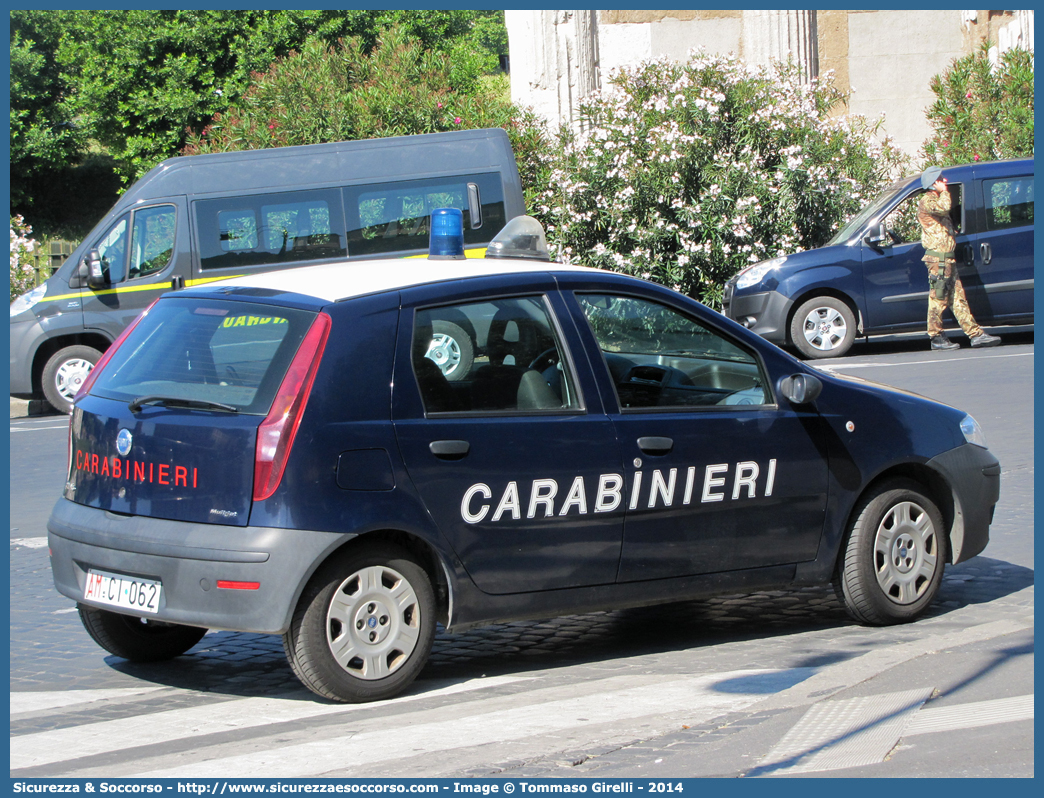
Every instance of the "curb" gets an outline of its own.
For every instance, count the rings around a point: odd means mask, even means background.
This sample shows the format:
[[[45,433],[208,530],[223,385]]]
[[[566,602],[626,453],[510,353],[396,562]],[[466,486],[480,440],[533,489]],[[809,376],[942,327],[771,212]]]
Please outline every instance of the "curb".
[[[45,400],[27,400],[10,397],[10,418],[18,418],[34,416],[51,415],[56,413]]]

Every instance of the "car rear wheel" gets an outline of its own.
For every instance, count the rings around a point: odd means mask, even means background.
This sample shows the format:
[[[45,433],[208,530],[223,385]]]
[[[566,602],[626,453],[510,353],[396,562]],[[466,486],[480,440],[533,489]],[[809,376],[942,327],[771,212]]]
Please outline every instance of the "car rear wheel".
[[[792,319],[790,329],[790,340],[804,357],[814,359],[838,357],[846,353],[854,342],[857,330],[855,315],[844,301],[831,296],[819,296],[805,302],[797,309]]]
[[[60,349],[47,360],[42,375],[42,385],[45,398],[58,412],[66,414],[71,413],[75,396],[87,376],[101,357],[102,353],[92,347],[81,345],[75,345]]]
[[[339,702],[358,703],[389,698],[403,691],[416,677],[426,662],[435,634],[435,596],[427,574],[404,550],[386,543],[371,543],[351,549],[322,566],[308,584],[295,610],[291,625],[283,639],[285,652],[295,674],[310,690],[323,697]]]
[[[942,515],[935,504],[917,483],[907,480],[893,480],[883,484],[860,502],[855,511],[835,584],[848,613],[858,621],[872,625],[887,625],[913,620],[924,612],[937,594],[943,576],[948,546]]]
[[[157,662],[171,659],[185,653],[199,642],[206,633],[208,629],[169,623],[117,613],[80,604],[77,606],[82,624],[90,636],[97,644],[110,653],[134,662]]]

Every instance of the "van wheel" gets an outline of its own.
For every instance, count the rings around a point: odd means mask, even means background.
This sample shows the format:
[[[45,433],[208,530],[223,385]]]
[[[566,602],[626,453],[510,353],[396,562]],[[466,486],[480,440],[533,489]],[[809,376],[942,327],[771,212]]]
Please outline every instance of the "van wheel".
[[[167,623],[113,612],[78,604],[77,607],[82,624],[90,636],[97,644],[110,653],[133,662],[157,662],[171,659],[185,653],[199,642],[206,635],[208,629]]]
[[[95,348],[83,345],[75,345],[60,349],[47,360],[42,375],[42,384],[45,397],[56,411],[66,414],[71,413],[75,396],[87,376],[101,357],[101,353]]]
[[[470,371],[473,363],[474,353],[471,338],[462,327],[453,322],[442,320],[432,321],[433,338],[425,355],[438,366],[448,381],[454,382],[464,379]]]
[[[838,357],[844,354],[851,348],[856,336],[856,319],[851,309],[842,300],[828,296],[820,296],[807,301],[798,308],[792,319],[790,327],[790,338],[792,343],[804,357],[814,359]]]
[[[402,549],[380,541],[351,549],[322,566],[305,587],[282,643],[293,672],[310,690],[327,699],[348,703],[359,703],[389,698],[401,692],[414,680],[424,666],[431,649],[436,625],[434,592],[426,572]]]
[[[948,545],[942,515],[933,501],[925,495],[921,486],[909,480],[896,479],[885,483],[862,500],[855,511],[835,583],[838,594],[850,615],[859,622],[871,625],[885,625],[911,621],[921,615],[934,599],[941,583],[948,551]]]

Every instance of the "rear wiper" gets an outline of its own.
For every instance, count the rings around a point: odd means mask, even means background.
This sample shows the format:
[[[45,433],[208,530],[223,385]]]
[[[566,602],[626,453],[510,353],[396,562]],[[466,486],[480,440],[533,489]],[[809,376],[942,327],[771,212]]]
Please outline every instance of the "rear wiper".
[[[170,407],[179,407],[201,409],[220,410],[235,413],[239,412],[238,408],[227,404],[205,400],[193,400],[174,397],[167,397],[155,395],[150,395],[134,399],[128,405],[130,412],[137,412],[143,405],[160,405]]]

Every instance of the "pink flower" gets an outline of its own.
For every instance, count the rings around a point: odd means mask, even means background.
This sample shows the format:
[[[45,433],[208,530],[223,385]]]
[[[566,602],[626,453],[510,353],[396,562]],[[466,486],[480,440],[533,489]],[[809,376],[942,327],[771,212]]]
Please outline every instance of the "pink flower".
[[[968,91],[966,95],[966,98],[972,98],[972,92]]]
[[[270,122],[268,125],[268,129],[271,130],[275,129],[277,127],[277,123],[275,122]]]
[[[455,117],[454,121],[456,125],[457,124],[461,124],[462,120],[460,117]]]
[[[437,103],[437,108],[440,109],[444,108],[443,107],[443,104],[440,102]]]
[[[977,161],[979,160],[979,156],[976,154],[975,156],[974,154],[973,160]]]

